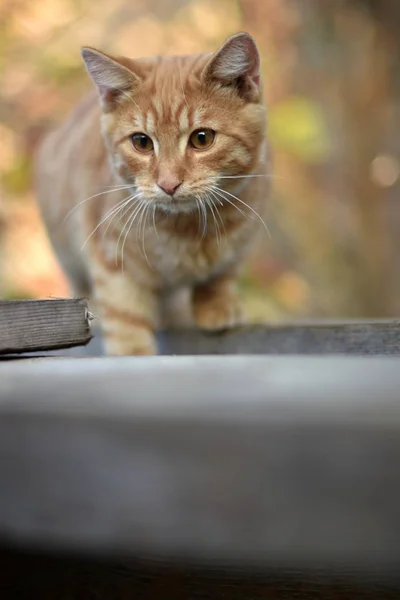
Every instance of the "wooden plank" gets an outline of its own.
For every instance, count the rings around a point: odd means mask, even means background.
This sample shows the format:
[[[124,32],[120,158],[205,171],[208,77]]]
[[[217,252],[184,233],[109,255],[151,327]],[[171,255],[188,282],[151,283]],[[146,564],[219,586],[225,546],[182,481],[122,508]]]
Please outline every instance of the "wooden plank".
[[[400,320],[377,320],[375,321],[341,322],[312,322],[301,324],[255,325],[211,333],[194,330],[170,331],[160,334],[162,353],[179,355],[190,354],[202,355],[209,354],[346,354],[361,355],[400,355]]]
[[[51,549],[73,549],[85,552],[155,557],[264,569],[361,569],[370,576],[385,573],[397,577],[400,572],[400,360],[395,358],[331,357],[166,357],[74,360],[40,359],[0,364],[0,543]]]
[[[175,564],[164,561],[147,561],[123,560],[110,557],[106,560],[79,556],[62,556],[52,553],[20,553],[8,551],[0,554],[2,569],[2,590],[7,590],[6,600],[36,599],[45,600],[208,600],[398,600],[400,595],[399,585],[389,580],[374,581],[364,573],[361,577],[350,571],[335,573],[317,570],[311,572],[264,570],[254,572],[244,569],[214,568],[198,568],[186,563]]]
[[[91,337],[90,319],[86,301],[82,299],[53,299],[49,300],[22,300],[10,301],[0,300],[0,354],[7,354],[56,349],[87,344]]]
[[[272,325],[255,325],[210,333],[193,329],[164,331],[159,333],[160,353],[165,355],[256,354],[304,354],[333,355],[338,354],[361,355],[375,355],[400,356],[400,320],[353,321],[328,321],[280,324]],[[51,354],[61,354],[71,356],[99,356],[103,354],[101,334],[95,327],[93,340],[84,348],[76,348],[63,353],[57,352]]]

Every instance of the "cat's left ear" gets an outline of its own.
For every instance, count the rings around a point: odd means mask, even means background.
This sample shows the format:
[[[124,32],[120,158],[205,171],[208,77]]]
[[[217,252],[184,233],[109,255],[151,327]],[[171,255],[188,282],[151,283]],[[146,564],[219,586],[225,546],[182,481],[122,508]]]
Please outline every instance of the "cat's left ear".
[[[129,69],[114,58],[92,48],[86,47],[81,49],[81,55],[90,76],[97,88],[100,96],[103,107],[107,110],[112,110],[116,105],[120,96],[127,93],[135,87],[139,81],[137,76]]]
[[[247,33],[239,33],[230,37],[210,60],[205,69],[204,74],[207,79],[213,81],[218,81],[224,85],[235,85],[240,96],[249,101],[254,101],[258,99],[260,95],[260,57],[257,46],[253,38]]]

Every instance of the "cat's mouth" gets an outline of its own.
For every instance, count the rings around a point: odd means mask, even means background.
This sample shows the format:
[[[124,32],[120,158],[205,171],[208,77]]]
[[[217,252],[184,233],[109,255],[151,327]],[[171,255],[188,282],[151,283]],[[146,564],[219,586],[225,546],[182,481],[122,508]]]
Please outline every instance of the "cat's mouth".
[[[163,211],[163,212],[171,214],[186,213],[190,213],[196,210],[196,200],[190,197],[186,198],[181,197],[177,198],[172,197],[168,200],[162,199],[158,199],[154,202],[155,206]]]
[[[166,194],[154,197],[150,200],[156,207],[166,213],[174,214],[183,213],[189,213],[194,211],[201,201],[200,198],[189,194],[176,194],[169,196]]]

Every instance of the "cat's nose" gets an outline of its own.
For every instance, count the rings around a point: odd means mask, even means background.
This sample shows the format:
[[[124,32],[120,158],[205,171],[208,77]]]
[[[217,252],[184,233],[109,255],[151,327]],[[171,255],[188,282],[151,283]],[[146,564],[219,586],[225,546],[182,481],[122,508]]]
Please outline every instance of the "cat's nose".
[[[172,196],[181,184],[183,182],[177,178],[173,177],[161,177],[157,182],[158,187],[159,187],[167,194]]]

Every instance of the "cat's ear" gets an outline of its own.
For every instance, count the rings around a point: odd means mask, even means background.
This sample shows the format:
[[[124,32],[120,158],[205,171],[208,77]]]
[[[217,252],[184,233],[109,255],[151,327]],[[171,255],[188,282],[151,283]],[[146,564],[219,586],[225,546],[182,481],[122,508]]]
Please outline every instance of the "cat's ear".
[[[239,95],[248,100],[253,101],[258,99],[260,94],[260,57],[257,46],[253,38],[248,33],[239,33],[230,37],[212,57],[205,69],[205,77],[210,81],[217,81],[225,85],[231,85],[236,87]]]
[[[81,49],[81,55],[90,76],[97,88],[104,108],[109,110],[115,107],[119,97],[136,86],[139,80],[137,76],[129,69],[115,60],[115,59],[93,48],[86,47]]]

